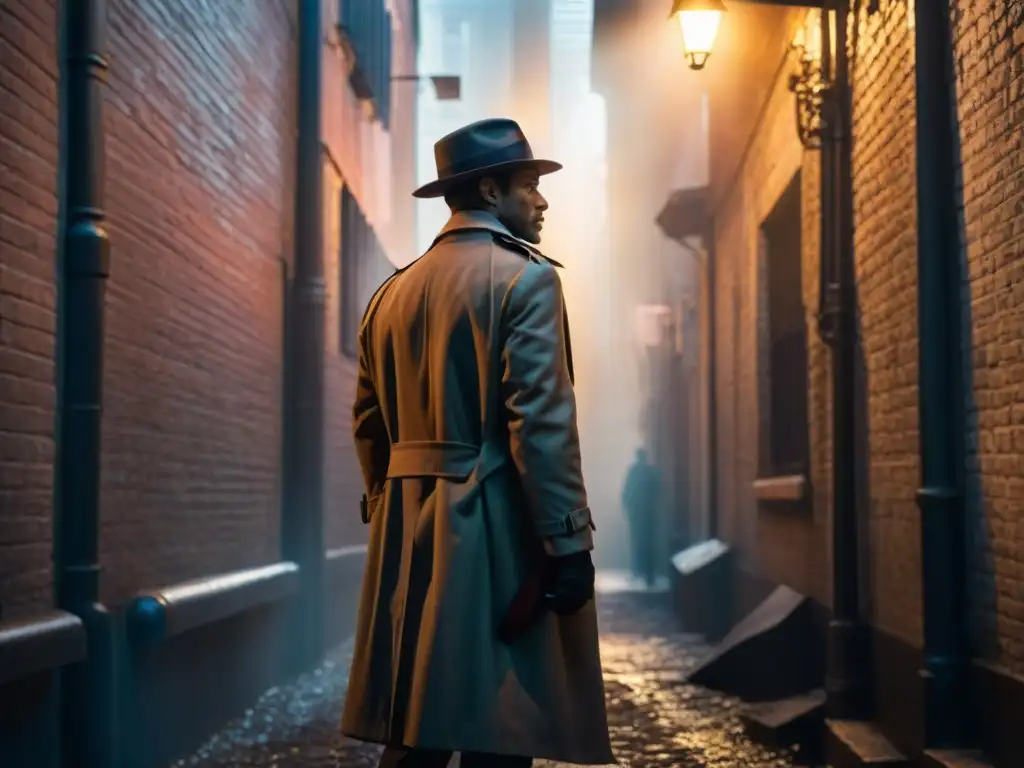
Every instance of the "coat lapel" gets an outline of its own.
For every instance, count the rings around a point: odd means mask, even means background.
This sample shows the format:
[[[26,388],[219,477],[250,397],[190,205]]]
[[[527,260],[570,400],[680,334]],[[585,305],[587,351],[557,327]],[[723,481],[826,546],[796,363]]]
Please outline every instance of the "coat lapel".
[[[431,248],[448,237],[460,232],[473,231],[488,231],[505,244],[521,251],[525,251],[524,255],[535,261],[544,261],[559,269],[565,269],[563,264],[547,256],[531,244],[514,236],[495,216],[483,211],[461,211],[453,214],[432,243]],[[575,383],[568,315],[563,306],[563,325],[565,340],[567,365],[571,382]]]

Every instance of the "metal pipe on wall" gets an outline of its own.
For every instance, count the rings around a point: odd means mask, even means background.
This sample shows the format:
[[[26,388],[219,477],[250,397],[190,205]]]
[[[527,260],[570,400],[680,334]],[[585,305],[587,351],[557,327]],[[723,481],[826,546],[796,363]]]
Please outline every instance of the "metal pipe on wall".
[[[826,686],[829,717],[839,719],[861,719],[866,714],[864,638],[860,621],[857,504],[855,438],[855,398],[857,335],[857,321],[853,229],[852,135],[852,95],[849,56],[847,52],[849,0],[838,0],[832,7],[836,11],[835,75],[830,95],[832,120],[829,135],[834,147],[833,185],[834,208],[831,212],[835,291],[832,379],[833,410],[832,441],[833,454],[832,523],[832,617],[829,623]]]
[[[716,393],[717,377],[717,343],[716,276],[714,230],[713,223],[709,223],[704,237],[705,251],[703,276],[705,285],[707,326],[706,330],[707,360],[706,385],[707,389],[707,475],[708,479],[707,500],[707,539],[715,539],[719,536],[718,447],[717,395]]]
[[[702,477],[699,482],[706,487],[707,517],[699,532],[703,536],[691,537],[691,544],[698,539],[715,539],[718,533],[717,500],[718,496],[716,404],[716,352],[715,275],[713,222],[708,222],[701,236],[701,247],[695,248],[683,237],[676,240],[693,259],[697,266],[700,279],[701,328],[702,332],[700,362],[697,369],[705,375],[700,387],[705,390],[706,414],[701,433],[705,437],[703,449],[707,453],[702,462]]]
[[[63,87],[61,245],[59,291],[57,454],[55,471],[54,560],[55,595],[57,606],[81,617],[88,636],[88,659],[63,671],[61,705],[63,764],[75,768],[106,768],[114,764],[116,737],[114,732],[116,635],[114,618],[100,602],[99,542],[106,285],[109,272],[109,241],[103,223],[105,148],[102,120],[103,93],[108,65],[105,57],[106,3],[102,0],[66,0],[62,3]]]
[[[953,53],[948,6],[938,0],[917,0],[915,5],[918,264],[919,374],[919,433],[921,486],[917,493],[921,539],[924,661],[921,676],[924,683],[925,747],[957,748],[969,743],[966,702],[968,696],[965,594],[966,578],[963,489],[964,417],[962,390],[964,382],[959,302],[960,264],[959,202],[956,169],[958,161],[955,85],[953,79]]]
[[[282,545],[284,558],[299,563],[302,587],[298,603],[296,665],[309,666],[321,657],[324,644],[323,602],[324,588],[324,428],[325,288],[323,250],[323,213],[321,115],[322,58],[322,10],[320,0],[301,0],[299,7],[297,137],[297,158],[294,225],[294,266],[287,338],[287,400],[285,409],[287,444],[283,465]]]
[[[819,186],[820,208],[819,217],[820,231],[819,247],[820,255],[818,316],[818,331],[822,341],[831,346],[835,340],[836,287],[835,283],[834,212],[835,197],[834,190],[835,150],[832,138],[835,119],[834,109],[825,107],[823,111],[821,144],[819,152]],[[826,6],[821,12],[822,68],[822,80],[826,83],[833,83],[833,67],[832,12]],[[826,103],[830,108],[834,94],[827,92],[825,97]]]

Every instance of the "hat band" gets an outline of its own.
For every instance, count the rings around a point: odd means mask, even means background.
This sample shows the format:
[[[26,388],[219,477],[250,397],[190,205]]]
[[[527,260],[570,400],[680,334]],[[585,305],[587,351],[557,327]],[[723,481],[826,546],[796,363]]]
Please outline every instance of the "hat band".
[[[440,179],[502,163],[514,161],[533,160],[532,152],[527,141],[520,140],[515,143],[466,158],[461,158],[449,163],[445,168],[438,167],[438,175]]]

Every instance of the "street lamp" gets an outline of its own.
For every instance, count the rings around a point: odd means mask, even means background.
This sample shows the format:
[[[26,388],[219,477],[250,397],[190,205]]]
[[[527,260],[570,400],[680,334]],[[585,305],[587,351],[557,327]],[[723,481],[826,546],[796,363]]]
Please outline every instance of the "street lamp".
[[[799,139],[805,148],[813,150],[820,149],[824,128],[824,115],[827,93],[831,87],[829,65],[834,54],[830,41],[836,35],[831,28],[832,16],[823,14],[819,8],[816,14],[811,14],[798,29],[796,36],[790,43],[790,48],[796,55],[798,62],[797,70],[791,74],[788,83],[789,90],[794,94]],[[692,70],[702,70],[712,52],[722,14],[727,10],[722,0],[674,0],[670,16],[677,17],[681,30],[685,55]],[[822,0],[744,0],[766,4],[791,5],[818,8]]]
[[[684,53],[692,70],[702,70],[712,51],[722,15],[726,10],[723,0],[674,0],[670,16],[674,16],[678,18],[684,45]]]

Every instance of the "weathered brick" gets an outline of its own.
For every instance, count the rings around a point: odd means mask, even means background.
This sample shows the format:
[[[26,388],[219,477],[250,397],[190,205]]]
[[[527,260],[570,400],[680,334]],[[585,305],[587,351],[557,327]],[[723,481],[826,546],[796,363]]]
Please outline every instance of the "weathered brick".
[[[968,476],[968,549],[973,641],[975,653],[1021,674],[1024,670],[1024,527],[1019,524],[1021,500],[1024,496],[1024,442],[1020,427],[1024,406],[1021,338],[1024,334],[1024,98],[1024,5],[1013,0],[956,0],[951,3],[956,54],[959,131],[961,145],[964,242],[966,273],[961,293],[968,366],[966,410],[974,433],[969,441]]]
[[[1024,14],[1018,1],[962,0],[950,4],[955,39],[962,166],[964,269],[962,303],[968,422],[968,546],[974,652],[1018,672],[1024,669],[1021,598],[1024,593],[1024,528],[1016,523],[1024,490],[1024,353],[1024,159]],[[864,436],[858,508],[861,519],[862,581],[867,617],[876,626],[918,646],[922,641],[920,517],[914,495],[920,483],[918,405],[917,246],[915,175],[914,33],[907,3],[884,1],[876,14],[862,6],[852,29],[854,226],[861,368],[858,411]],[[718,289],[719,326],[720,492],[724,532],[757,556],[768,575],[795,585],[806,575],[787,566],[786,553],[798,548],[792,531],[772,533],[745,493],[750,476],[750,446],[756,445],[755,375],[756,281],[750,265],[756,251],[750,231],[764,211],[762,199],[776,190],[770,180],[788,141],[777,110],[789,109],[772,95],[754,132],[731,197],[717,212],[718,250],[722,264]],[[809,393],[816,546],[826,553],[831,469],[831,389],[828,352],[813,333],[809,338]],[[816,156],[804,156],[804,301],[809,314],[816,306],[818,273]],[[827,553],[812,568],[811,589],[827,595]],[[721,142],[719,151],[738,156],[742,148]],[[742,84],[739,93],[759,93],[757,83]]]
[[[871,522],[861,538],[862,581],[867,618],[877,626],[916,645],[921,644],[921,570],[919,525],[915,494],[920,483],[917,398],[917,265],[916,238],[914,61],[913,36],[904,3],[891,2],[874,15],[862,8],[850,42],[853,91],[853,126],[854,245],[860,327],[858,351],[865,377],[858,387],[866,412],[858,417],[866,430],[864,450],[857,456],[864,473],[858,485],[860,515]]]
[[[818,201],[820,197],[817,154],[801,148],[793,116],[793,99],[785,81],[796,60],[783,67],[763,67],[757,76],[736,71],[737,64],[724,64],[730,71],[718,74],[724,90],[712,91],[712,182],[715,225],[718,416],[718,482],[720,534],[738,548],[742,567],[758,576],[786,584],[827,604],[830,599],[829,563],[830,477],[830,399],[829,352],[816,333],[819,263]],[[774,512],[759,506],[752,489],[759,474],[760,429],[767,419],[762,410],[767,319],[765,253],[760,244],[760,227],[796,173],[801,173],[802,234],[802,285],[793,287],[802,295],[808,331],[808,430],[812,450],[810,479],[814,494],[810,516]],[[756,9],[730,32],[731,48],[738,56],[749,42],[765,55],[782,57],[802,13],[777,9]],[[735,133],[731,140],[718,132],[723,121],[746,123],[749,134]]]
[[[52,288],[57,225],[58,45],[57,3],[52,0],[11,0],[0,6],[0,50],[4,51],[0,68],[0,532],[0,599],[11,613],[39,609],[51,602],[52,477],[53,469],[55,293]]]
[[[278,553],[281,431],[284,264],[291,261],[294,178],[297,19],[293,2],[141,4],[123,1],[108,5],[109,81],[104,93],[107,154],[107,220],[112,256],[106,315],[101,558],[104,566],[103,599],[115,604],[137,588],[274,560]],[[58,146],[56,4],[17,1],[3,7],[4,66],[0,73],[4,123],[0,135],[0,243],[4,247],[0,273],[0,496],[5,535],[0,544],[0,594],[9,610],[49,602],[53,442],[56,220]],[[411,121],[396,120],[397,142],[367,122],[347,83],[346,61],[336,59],[325,74],[324,113],[339,115],[324,137],[379,235],[396,254],[411,242],[412,200],[393,191],[379,173],[394,153],[411,188]],[[349,425],[354,369],[333,344],[327,359],[327,540],[333,547],[364,540],[356,509],[361,482],[352,451]],[[411,5],[391,3],[400,32],[394,51],[400,69],[414,61]],[[394,115],[412,115],[415,88],[397,94]],[[327,256],[330,294],[338,302],[337,247]]]
[[[101,546],[104,599],[115,604],[137,589],[274,561],[279,557],[283,323],[283,259],[290,255],[294,124],[295,27],[289,2],[139,4],[122,0],[108,4],[110,71],[105,124],[107,139],[107,223],[112,247],[107,307]]]
[[[326,383],[325,412],[326,427],[325,539],[329,548],[364,543],[368,532],[359,517],[357,502],[364,489],[351,436],[351,410],[354,397],[356,363],[341,352],[339,333],[341,320],[341,259],[357,256],[341,253],[340,194],[342,184],[348,185],[393,263],[402,265],[414,257],[413,197],[414,165],[412,151],[416,88],[397,86],[391,90],[392,122],[388,133],[377,122],[367,123],[363,108],[347,81],[352,62],[347,59],[337,29],[338,3],[326,3],[323,85],[325,95],[323,125],[326,154],[324,165],[325,278],[327,290],[325,370]],[[416,71],[412,4],[406,0],[389,3],[393,16],[392,72],[401,73]],[[393,179],[382,178],[393,173]]]

